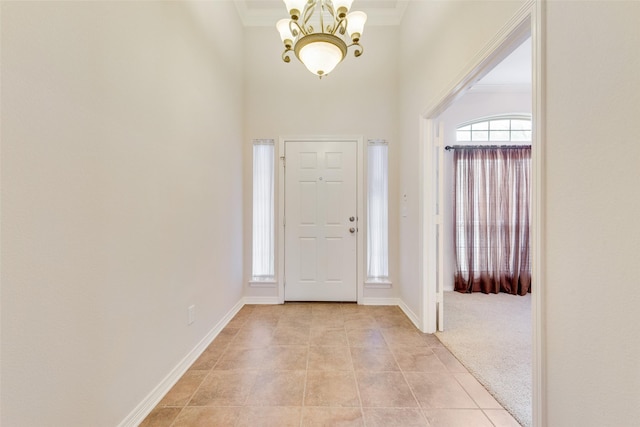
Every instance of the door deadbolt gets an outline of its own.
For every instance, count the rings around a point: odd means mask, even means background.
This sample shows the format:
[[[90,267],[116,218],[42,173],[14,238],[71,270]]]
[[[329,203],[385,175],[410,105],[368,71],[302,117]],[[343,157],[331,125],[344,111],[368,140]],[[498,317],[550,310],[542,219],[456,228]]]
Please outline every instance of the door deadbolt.
[[[354,222],[355,221],[355,217],[351,216],[349,219],[350,222]]]

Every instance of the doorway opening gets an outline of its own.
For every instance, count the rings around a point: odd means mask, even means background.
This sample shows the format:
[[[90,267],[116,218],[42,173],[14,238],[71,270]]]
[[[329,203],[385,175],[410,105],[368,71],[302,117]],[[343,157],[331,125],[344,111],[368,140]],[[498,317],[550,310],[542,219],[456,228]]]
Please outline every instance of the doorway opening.
[[[447,157],[444,150],[448,137],[455,138],[457,125],[482,117],[508,113],[531,113],[533,128],[531,166],[531,216],[532,287],[530,317],[531,331],[526,334],[530,345],[528,353],[531,357],[531,395],[530,413],[517,417],[525,425],[543,425],[543,400],[540,394],[543,378],[540,304],[543,285],[538,278],[542,277],[539,261],[541,218],[541,144],[541,95],[540,85],[541,71],[541,49],[539,11],[535,5],[527,5],[520,13],[492,42],[471,65],[460,81],[453,86],[450,91],[422,115],[423,153],[422,159],[423,171],[422,211],[423,219],[422,247],[423,271],[423,331],[431,333],[447,329],[444,290],[452,286],[452,265],[456,261],[450,257],[453,242],[446,234],[452,234],[453,220],[445,200],[444,187],[452,188],[452,176],[445,174]],[[464,120],[450,119],[455,110],[469,109],[470,99],[486,97],[489,93],[488,88],[472,89],[487,76],[489,82],[491,71],[511,55],[525,50],[530,46],[527,56],[532,59],[528,66],[531,73],[531,80],[527,85],[529,95],[528,110],[512,105],[500,111],[484,111]],[[467,105],[457,103],[467,97]],[[501,87],[503,97],[510,93]]]
[[[531,427],[532,355],[529,230],[530,210],[531,94],[531,41],[529,38],[437,118],[442,125],[444,149],[438,148],[442,159],[438,192],[442,197],[440,229],[438,236],[438,264],[443,266],[438,287],[443,290],[438,305],[438,338],[524,427]]]

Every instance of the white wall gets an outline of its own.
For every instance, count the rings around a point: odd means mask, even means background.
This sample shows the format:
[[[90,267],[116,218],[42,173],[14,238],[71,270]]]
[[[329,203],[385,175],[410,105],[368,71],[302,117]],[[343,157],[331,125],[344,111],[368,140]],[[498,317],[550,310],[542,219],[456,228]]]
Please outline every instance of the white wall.
[[[348,57],[329,75],[321,80],[309,72],[294,56],[290,64],[284,63],[280,58],[284,47],[274,27],[252,27],[245,29],[245,147],[244,152],[245,202],[244,223],[246,232],[244,239],[244,276],[246,284],[251,278],[251,205],[252,138],[272,138],[278,141],[279,136],[352,135],[362,135],[365,141],[370,138],[380,138],[389,140],[390,266],[390,278],[394,285],[392,289],[365,289],[365,297],[381,298],[396,297],[398,288],[398,242],[397,223],[398,201],[397,184],[399,141],[396,134],[397,112],[397,67],[395,46],[398,35],[398,27],[368,27],[360,40],[365,49],[362,57],[354,58],[351,49]],[[247,296],[277,296],[277,289],[252,288],[245,284]]]
[[[545,383],[541,393],[546,403],[546,419],[539,422],[546,426],[632,426],[640,417],[640,358],[640,337],[637,326],[637,308],[640,304],[640,227],[637,223],[640,213],[639,184],[640,146],[637,142],[640,101],[640,38],[637,28],[640,17],[640,2],[592,2],[547,1],[543,33],[546,56],[542,78],[546,84],[543,121],[546,126],[543,142],[543,213],[541,290],[545,293],[542,308],[543,359],[546,368]],[[457,74],[507,21],[519,3],[486,1],[473,3],[410,2],[403,27],[401,65],[400,136],[402,140],[400,186],[409,193],[409,216],[400,220],[400,235],[402,298],[408,303],[419,302],[419,260],[412,256],[420,245],[414,234],[418,211],[418,114],[439,97],[449,81],[459,80]],[[421,28],[434,26],[426,34],[414,33],[411,23],[419,23]],[[430,20],[443,18],[447,24],[445,29]]]
[[[0,424],[7,426],[111,426],[119,424],[242,297],[242,148],[242,56],[235,46],[210,42],[213,35],[198,27],[203,14],[242,45],[242,29],[232,2],[200,3],[197,8],[177,2],[2,2],[2,416]],[[196,323],[187,327],[187,306],[196,304]]]
[[[639,115],[640,109],[640,39],[640,2],[548,2],[546,18],[546,78],[545,201],[544,265],[546,292],[544,301],[546,341],[548,426],[635,426],[640,418],[640,338],[637,315],[640,304],[640,171]]]
[[[520,86],[513,87],[505,86],[498,88],[487,89],[480,86],[467,93],[447,109],[439,118],[444,128],[444,145],[456,145],[456,129],[460,124],[485,117],[516,113],[531,114],[531,90],[523,90]],[[443,208],[444,267],[443,272],[445,291],[454,291],[455,260],[453,207],[454,209],[454,174],[453,151],[444,151]]]
[[[422,317],[422,305],[420,243],[419,209],[420,205],[420,117],[428,108],[433,107],[452,85],[460,79],[465,68],[516,12],[523,2],[515,1],[494,2],[490,1],[472,1],[438,2],[413,1],[408,3],[401,28],[400,42],[399,103],[399,137],[401,141],[399,186],[402,194],[407,194],[407,216],[400,218],[400,243],[399,247],[400,267],[401,298],[417,316]]]

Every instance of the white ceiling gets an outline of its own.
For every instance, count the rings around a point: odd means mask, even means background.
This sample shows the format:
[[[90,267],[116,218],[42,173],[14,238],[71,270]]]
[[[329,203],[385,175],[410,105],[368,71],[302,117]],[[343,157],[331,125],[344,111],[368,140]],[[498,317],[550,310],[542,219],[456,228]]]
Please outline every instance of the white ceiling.
[[[277,21],[288,16],[283,0],[235,0],[238,11],[242,21],[245,26],[275,26]],[[352,6],[352,10],[358,10],[363,11],[368,14],[367,25],[399,25],[409,0],[355,0]]]
[[[493,86],[530,86],[532,81],[531,76],[532,63],[531,62],[532,49],[531,44],[531,38],[528,38],[508,56],[479,81],[478,81],[474,87]]]
[[[498,65],[474,85],[474,90],[486,90],[500,86],[531,86],[531,39],[529,38]],[[274,27],[277,21],[288,16],[283,0],[234,0],[239,14],[244,26],[265,26]],[[367,25],[382,26],[400,25],[409,0],[354,0],[351,10],[361,10],[368,14]]]

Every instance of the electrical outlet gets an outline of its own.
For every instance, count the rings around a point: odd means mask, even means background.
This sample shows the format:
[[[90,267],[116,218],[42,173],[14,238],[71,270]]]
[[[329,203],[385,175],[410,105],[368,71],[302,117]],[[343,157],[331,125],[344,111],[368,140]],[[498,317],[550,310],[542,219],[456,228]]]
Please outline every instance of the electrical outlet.
[[[192,305],[188,307],[188,325],[190,325],[194,323],[195,319],[195,305]]]

